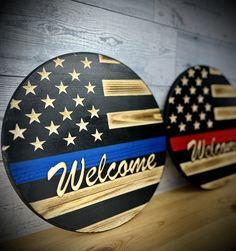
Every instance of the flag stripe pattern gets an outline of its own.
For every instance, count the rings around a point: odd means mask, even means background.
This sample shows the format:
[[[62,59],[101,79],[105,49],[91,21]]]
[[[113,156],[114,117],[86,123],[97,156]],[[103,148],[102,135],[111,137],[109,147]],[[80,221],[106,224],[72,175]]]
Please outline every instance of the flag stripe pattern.
[[[107,114],[109,129],[114,129],[127,127],[131,127],[143,125],[148,125],[152,124],[163,123],[162,117],[160,111],[160,109],[155,108],[153,109],[134,110],[130,111],[118,112],[109,113]]]
[[[146,85],[142,80],[103,80],[103,85],[104,95],[107,96],[129,96],[148,95],[152,95],[149,89]]]
[[[212,189],[217,187],[217,183],[222,186],[222,178],[232,175],[236,170],[236,108],[235,89],[229,83],[225,77],[217,69],[210,67],[197,65],[188,69],[177,78],[169,93],[165,108],[165,116],[167,123],[168,143],[173,161],[187,179],[194,184],[206,189]]]
[[[105,224],[105,229],[116,227],[133,217],[151,198],[162,176],[165,159],[166,143],[164,132],[164,125],[158,105],[145,84],[131,69],[114,59],[105,56],[92,53],[74,53],[57,57],[41,65],[28,76],[17,89],[8,106],[4,119],[2,136],[2,150],[5,165],[10,178],[20,196],[28,206],[44,219],[57,226],[74,231],[90,231],[103,231],[101,224]],[[126,215],[125,220],[118,220],[119,216]]]
[[[236,96],[236,91],[232,86],[226,85],[222,85],[218,84],[214,85],[215,84],[211,85],[211,87],[212,97],[217,98],[231,98],[231,97],[235,98]]]

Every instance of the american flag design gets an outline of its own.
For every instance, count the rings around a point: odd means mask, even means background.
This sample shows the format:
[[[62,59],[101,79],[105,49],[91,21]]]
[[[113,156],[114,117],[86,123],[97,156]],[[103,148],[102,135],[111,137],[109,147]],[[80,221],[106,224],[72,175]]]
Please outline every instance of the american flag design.
[[[197,65],[188,69],[179,76],[174,83],[169,92],[165,107],[165,116],[169,150],[173,161],[182,173],[191,183],[204,189],[214,189],[226,183],[231,175],[235,174],[236,168],[236,91],[218,69],[206,66]]]
[[[68,230],[84,232],[95,232],[104,231],[121,225],[136,215],[143,208],[153,195],[161,178],[164,166],[166,149],[164,123],[158,106],[148,87],[133,71],[123,64],[111,58],[93,53],[75,53],[59,56],[41,65],[25,78],[15,92],[7,108],[4,119],[2,133],[2,150],[5,166],[10,179],[16,190],[25,203],[42,218],[55,225]]]

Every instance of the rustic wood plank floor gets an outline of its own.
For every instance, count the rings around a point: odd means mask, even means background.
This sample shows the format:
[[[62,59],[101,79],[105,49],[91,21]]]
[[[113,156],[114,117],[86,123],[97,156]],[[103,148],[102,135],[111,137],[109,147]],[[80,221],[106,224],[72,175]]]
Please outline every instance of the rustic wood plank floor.
[[[236,199],[235,194],[236,174],[227,185],[221,188],[210,191],[204,191],[189,186],[159,195],[154,197],[145,209],[138,215],[134,219],[120,227],[106,232],[93,234],[77,233],[62,230],[58,228],[53,228],[36,233],[3,243],[0,246],[1,250],[58,250],[56,251],[65,250],[69,251],[71,250],[110,251],[115,250],[144,251],[149,250],[168,251],[173,250],[178,251],[193,250],[215,250],[213,251],[235,250],[236,246],[236,241],[235,237],[236,229]]]

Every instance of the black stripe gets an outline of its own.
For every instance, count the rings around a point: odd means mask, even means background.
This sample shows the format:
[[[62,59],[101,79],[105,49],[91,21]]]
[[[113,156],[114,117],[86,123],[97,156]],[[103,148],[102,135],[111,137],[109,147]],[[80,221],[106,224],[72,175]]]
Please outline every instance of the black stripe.
[[[213,107],[223,107],[232,106],[236,106],[236,98],[214,98],[213,97],[212,102]]]
[[[18,185],[17,187],[22,195],[24,196],[24,201],[31,202],[33,202],[52,197],[57,196],[56,191],[57,186],[59,182],[61,176],[60,175],[58,176],[54,176],[50,181],[50,183],[47,179],[43,179],[35,181],[28,183]],[[165,152],[160,152],[162,153],[157,153],[156,156],[155,160],[158,166],[164,165],[165,159]],[[84,178],[81,188],[83,188],[87,186]],[[79,177],[80,173],[81,172],[77,172],[75,180],[77,181]],[[65,193],[72,192],[70,185]],[[105,171],[109,167],[109,163],[105,165]],[[127,159],[127,163],[129,164],[131,160],[132,159]],[[86,175],[89,169],[85,169],[85,175]],[[69,172],[66,176],[65,180],[66,180],[69,174]],[[150,155],[145,155],[147,156],[142,156],[147,158]],[[117,166],[118,166],[120,162],[117,162]],[[99,181],[97,181],[96,184],[99,184]],[[128,173],[127,176],[132,174]],[[119,178],[120,176],[116,177]]]
[[[146,203],[149,201],[157,186],[157,184],[147,187],[118,196],[92,205],[69,213],[47,220],[53,224],[57,226],[62,227],[69,230],[77,230],[98,222],[121,213],[141,205]]]
[[[189,181],[194,184],[199,185],[199,184],[203,184],[219,179],[224,177],[227,176],[234,174],[236,171],[236,166],[234,163],[233,165],[229,165],[221,168],[219,168],[209,171],[194,175],[188,177]]]

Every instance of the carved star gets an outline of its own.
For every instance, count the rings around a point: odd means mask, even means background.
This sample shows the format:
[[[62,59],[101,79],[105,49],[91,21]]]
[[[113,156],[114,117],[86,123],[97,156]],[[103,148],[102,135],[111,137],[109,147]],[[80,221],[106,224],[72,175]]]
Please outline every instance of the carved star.
[[[207,126],[208,128],[212,128],[213,126],[213,121],[209,120],[207,122]]]
[[[194,104],[190,107],[192,108],[192,112],[197,112],[198,110],[198,105]]]
[[[187,79],[185,75],[182,79],[181,77],[181,81],[183,86],[187,86],[188,84],[189,79],[188,78]]]
[[[203,112],[202,111],[199,115],[201,121],[206,119],[206,114]]]
[[[202,82],[202,80],[198,77],[195,81],[197,86],[201,86]]]
[[[175,91],[176,95],[177,95],[181,94],[182,88],[181,89],[178,85],[175,89]]]
[[[36,113],[33,108],[30,114],[25,114],[26,116],[30,118],[29,124],[33,123],[34,121],[40,123],[39,116],[41,116],[41,113]]]
[[[208,74],[208,73],[204,67],[203,70],[201,72],[202,78],[207,78]]]
[[[90,134],[94,137],[94,142],[96,142],[98,140],[102,141],[101,137],[103,133],[98,133],[100,132],[96,129],[95,133],[94,134]]]
[[[89,92],[95,93],[94,90],[94,88],[97,86],[93,85],[89,82],[90,83],[86,86],[85,86],[87,89],[87,93],[91,93]]]
[[[188,72],[188,76],[192,78],[192,76],[193,78],[195,74],[195,70],[191,69],[189,69]]]
[[[66,107],[65,107],[63,112],[59,112],[63,117],[63,121],[67,119],[72,120],[71,116],[69,115],[71,115],[73,111],[68,111]]]
[[[10,103],[10,109],[15,109],[13,108],[20,110],[21,110],[19,106],[19,104],[23,101],[21,100],[12,99]]]
[[[206,111],[211,111],[211,105],[208,103],[206,103],[205,108]]]
[[[209,88],[205,87],[203,89],[203,93],[206,95],[210,94],[209,93]]]
[[[83,63],[84,67],[84,69],[87,68],[91,69],[91,65],[92,61],[91,60],[90,62],[86,56],[85,59],[80,61]]]
[[[63,63],[65,60],[66,59],[61,59],[57,57],[57,59],[53,60],[55,63],[55,68],[59,66],[61,67],[65,67],[63,65]]]
[[[28,85],[24,85],[23,88],[26,90],[25,95],[29,95],[27,94],[31,93],[33,94],[36,95],[34,90],[37,86],[36,85],[32,85],[29,80],[27,84]]]
[[[184,108],[180,103],[177,107],[177,113],[183,113],[183,108]]]
[[[189,103],[190,99],[190,97],[186,95],[183,97],[184,101],[185,104]]]
[[[200,129],[200,123],[197,121],[195,121],[194,126],[195,131],[196,130]]]
[[[173,114],[169,117],[171,122],[172,123],[177,123],[177,116]]]
[[[180,131],[181,133],[181,131],[185,131],[186,130],[186,126],[182,121],[178,126]]]
[[[83,101],[85,98],[81,98],[77,93],[77,97],[72,99],[76,102],[75,106],[77,107],[79,105],[84,106]]]
[[[190,90],[190,94],[192,94],[192,95],[196,93],[196,88],[193,86],[191,86]]]
[[[60,85],[56,86],[59,90],[59,94],[63,93],[61,92],[67,93],[66,88],[67,90],[68,86],[64,85],[62,81],[61,80]]]
[[[65,138],[63,138],[66,142],[67,140],[67,146],[71,144],[75,145],[74,139],[75,141],[76,136],[73,137],[73,135],[72,137],[70,133],[67,134],[69,135]]]
[[[169,103],[170,104],[174,104],[175,100],[174,102],[175,98],[176,97],[169,97],[169,101],[168,99]]]
[[[197,99],[198,99],[198,103],[203,103],[204,97],[201,95],[199,95]]]
[[[41,81],[45,79],[49,80],[50,82],[49,76],[51,73],[52,72],[47,72],[43,66],[43,70],[41,72],[37,72],[41,77]]]
[[[80,73],[75,71],[75,70],[74,68],[72,73],[68,73],[71,75],[72,79],[73,80],[71,81],[76,80],[80,81],[80,78],[79,80]]]
[[[24,140],[24,136],[23,134],[26,130],[26,128],[22,128],[22,130],[17,123],[15,126],[15,129],[13,130],[9,130],[10,133],[14,135],[13,140],[13,141],[18,138],[23,138]]]
[[[54,108],[53,101],[54,103],[55,99],[51,99],[48,94],[45,99],[41,99],[41,101],[45,103],[45,107],[46,109],[49,105],[50,106]]]
[[[37,136],[35,142],[31,142],[30,144],[34,146],[34,151],[38,150],[36,149],[40,149],[44,150],[43,146],[42,145],[46,142],[44,141],[40,141],[38,137]]]
[[[98,111],[99,113],[100,109],[96,109],[93,105],[91,110],[88,110],[89,113],[91,113],[91,118],[95,117],[99,118]]]
[[[79,132],[83,130],[89,131],[87,129],[87,124],[88,126],[89,122],[85,122],[81,117],[80,123],[76,123],[77,126],[79,126]]]
[[[193,121],[192,120],[192,115],[189,113],[188,112],[185,116],[187,122]]]
[[[49,130],[49,136],[54,133],[58,135],[59,134],[57,129],[61,126],[59,125],[55,125],[53,121],[52,120],[50,126],[45,126],[46,129]]]

